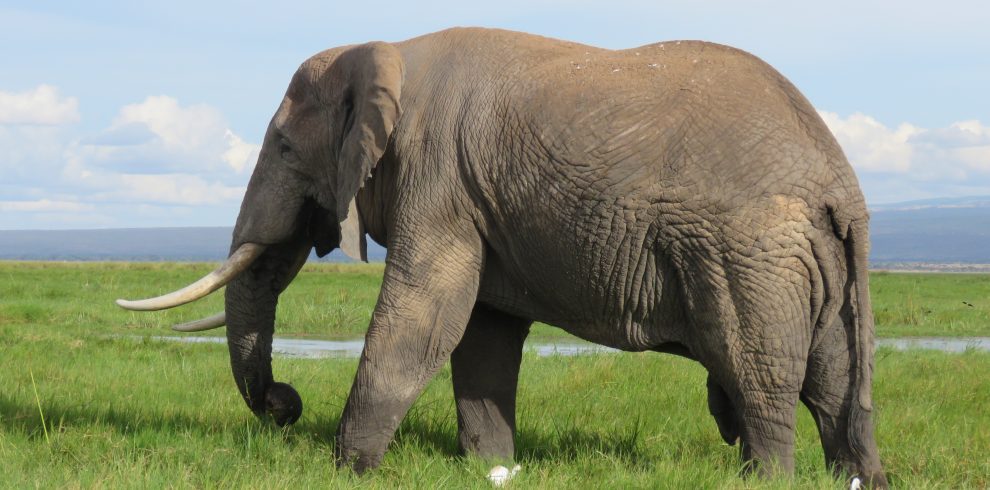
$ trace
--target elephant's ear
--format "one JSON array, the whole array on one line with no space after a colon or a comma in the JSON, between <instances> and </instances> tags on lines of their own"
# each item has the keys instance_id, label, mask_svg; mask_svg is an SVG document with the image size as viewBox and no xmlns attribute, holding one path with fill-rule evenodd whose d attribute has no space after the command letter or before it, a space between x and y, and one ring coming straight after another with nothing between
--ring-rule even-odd
<instances>
[{"instance_id":1,"label":"elephant's ear","mask_svg":"<svg viewBox=\"0 0 990 490\"><path fill-rule=\"evenodd\" d=\"M370 176L383 154L395 124L401 113L400 96L405 67L397 49L386 43L376 42L354 47L341 54L337 61L349 76L349 87L344 103L349 106L349 111L345 111L345 126L336 174L336 210L340 225L341 238L340 249L352 259L367 261L364 227L356 207L355 197Z\"/></svg>"}]
</instances>

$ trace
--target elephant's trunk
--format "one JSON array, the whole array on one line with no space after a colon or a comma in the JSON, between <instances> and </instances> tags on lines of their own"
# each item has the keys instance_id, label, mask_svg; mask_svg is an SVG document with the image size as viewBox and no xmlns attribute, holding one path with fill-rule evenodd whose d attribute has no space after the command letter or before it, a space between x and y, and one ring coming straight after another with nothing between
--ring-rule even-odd
<instances>
[{"instance_id":1,"label":"elephant's trunk","mask_svg":"<svg viewBox=\"0 0 990 490\"><path fill-rule=\"evenodd\" d=\"M264 402L266 390L273 384L271 353L276 308L278 296L269 285L270 281L258 276L264 271L253 268L244 272L228 284L225 295L225 305L227 328L226 332L232 370L237 385L247 405L259 416L263 414L265 407Z\"/></svg>"},{"instance_id":2,"label":"elephant's trunk","mask_svg":"<svg viewBox=\"0 0 990 490\"><path fill-rule=\"evenodd\" d=\"M274 382L272 371L272 343L276 310L279 295L298 273L308 256L311 247L306 243L290 246L273 246L249 268L244 271L228 284L225 292L226 332L233 376L243 398L251 410L258 416L271 415L279 425L292 424L301 415L302 404L297 393L288 385Z\"/></svg>"}]
</instances>

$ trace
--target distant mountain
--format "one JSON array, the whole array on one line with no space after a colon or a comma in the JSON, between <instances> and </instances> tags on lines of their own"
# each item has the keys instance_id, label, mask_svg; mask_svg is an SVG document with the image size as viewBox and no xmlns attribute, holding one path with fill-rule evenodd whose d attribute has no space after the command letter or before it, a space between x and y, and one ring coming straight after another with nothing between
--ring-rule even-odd
<instances>
[{"instance_id":1,"label":"distant mountain","mask_svg":"<svg viewBox=\"0 0 990 490\"><path fill-rule=\"evenodd\" d=\"M917 200L883 204L869 205L870 212L909 211L925 209L943 209L966 208L983 208L990 207L990 196L965 196L967 197L947 198L937 198L921 200Z\"/></svg>"},{"instance_id":2,"label":"distant mountain","mask_svg":"<svg viewBox=\"0 0 990 490\"><path fill-rule=\"evenodd\" d=\"M153 228L74 230L0 230L0 259L14 260L147 261L220 261L227 256L232 234L232 227L196 227L192 228ZM385 249L368 239L368 261L384 261ZM338 250L319 260L345 262L350 260Z\"/></svg>"},{"instance_id":3,"label":"distant mountain","mask_svg":"<svg viewBox=\"0 0 990 490\"><path fill-rule=\"evenodd\" d=\"M916 268L915 264L990 264L990 196L924 200L871 206L872 265L885 268ZM46 231L28 230L0 231L0 259L27 260L111 260L134 261L217 261L226 257L231 237L231 227L210 227L206 228L167 228ZM386 250L369 240L369 261L383 261ZM338 250L321 260L348 261ZM973 270L968 265L958 270Z\"/></svg>"},{"instance_id":4,"label":"distant mountain","mask_svg":"<svg viewBox=\"0 0 990 490\"><path fill-rule=\"evenodd\" d=\"M872 246L871 261L875 263L887 262L981 263L990 265L990 196L938 199L871 206L871 234Z\"/></svg>"}]
</instances>

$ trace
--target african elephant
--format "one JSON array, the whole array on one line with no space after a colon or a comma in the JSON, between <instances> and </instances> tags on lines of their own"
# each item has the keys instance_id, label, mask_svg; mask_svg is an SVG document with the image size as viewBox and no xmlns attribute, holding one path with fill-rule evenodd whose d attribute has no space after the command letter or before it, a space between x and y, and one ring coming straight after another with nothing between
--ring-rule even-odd
<instances>
[{"instance_id":1,"label":"african elephant","mask_svg":"<svg viewBox=\"0 0 990 490\"><path fill-rule=\"evenodd\" d=\"M256 414L272 413L280 424L297 419L302 405L291 386L273 382L271 347L277 299L315 248L321 256L338 247L354 258L365 256L365 234L388 249L383 281L358 369L336 436L337 463L360 471L378 466L400 420L437 370L450 359L461 449L485 456L511 457L514 449L515 401L522 346L534 319L557 326L583 339L623 350L669 352L699 361L709 372L709 406L727 443L740 440L742 459L761 474L792 471L796 405L801 399L816 419L828 465L882 487L886 484L873 434L871 387L874 327L868 289L868 212L854 172L813 107L783 76L754 56L726 46L694 41L667 42L616 51L501 30L452 29L396 43L375 42L326 50L306 60L295 73L267 131L236 222L228 261L198 283L162 297L120 304L133 309L159 309L192 301L226 284L226 313L194 328L226 324L232 371L243 398Z\"/></svg>"}]
</instances>

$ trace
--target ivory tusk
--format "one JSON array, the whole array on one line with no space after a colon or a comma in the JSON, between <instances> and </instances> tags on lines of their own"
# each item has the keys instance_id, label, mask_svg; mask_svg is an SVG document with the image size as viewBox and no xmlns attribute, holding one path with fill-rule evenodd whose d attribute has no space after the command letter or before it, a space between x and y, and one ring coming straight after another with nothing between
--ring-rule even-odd
<instances>
[{"instance_id":1,"label":"ivory tusk","mask_svg":"<svg viewBox=\"0 0 990 490\"><path fill-rule=\"evenodd\" d=\"M171 328L176 331L185 332L195 332L208 330L224 326L226 322L225 312L221 312L214 315L204 318L189 322L173 325Z\"/></svg>"},{"instance_id":2,"label":"ivory tusk","mask_svg":"<svg viewBox=\"0 0 990 490\"><path fill-rule=\"evenodd\" d=\"M225 285L240 273L249 267L254 260L263 253L266 246L252 243L245 243L232 253L228 259L215 270L193 283L181 289L158 297L134 301L121 299L116 300L116 304L125 309L137 311L152 311L170 308L191 302L203 297Z\"/></svg>"}]
</instances>

